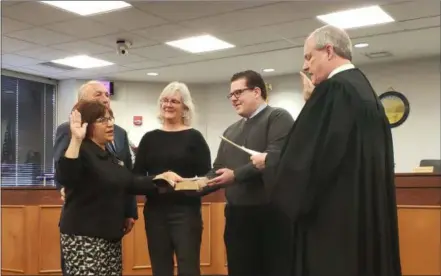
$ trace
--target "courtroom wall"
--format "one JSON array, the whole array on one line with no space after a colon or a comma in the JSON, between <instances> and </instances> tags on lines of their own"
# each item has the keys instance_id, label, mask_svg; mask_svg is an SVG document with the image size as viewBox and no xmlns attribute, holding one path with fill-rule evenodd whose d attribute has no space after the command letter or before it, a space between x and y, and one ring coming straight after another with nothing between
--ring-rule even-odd
<instances>
[{"instance_id":1,"label":"courtroom wall","mask_svg":"<svg viewBox=\"0 0 441 276\"><path fill-rule=\"evenodd\" d=\"M377 94L381 94L391 87L405 95L410 103L410 114L406 122L393 130L394 148L395 152L396 172L411 172L413 168L419 165L420 159L440 159L440 124L440 78L439 57L423 60L414 60L405 62L374 65L361 67L371 82ZM228 83L209 86L210 97L207 103L210 111L207 115L207 136L210 148L213 154L217 151L219 143L219 136L226 127L237 119L233 109L225 97L228 90ZM269 94L269 101L271 105L286 108L296 119L303 106L304 102L301 93L302 86L299 75L292 75L265 78L267 82L271 84L273 89Z\"/></svg>"},{"instance_id":2,"label":"courtroom wall","mask_svg":"<svg viewBox=\"0 0 441 276\"><path fill-rule=\"evenodd\" d=\"M396 172L411 172L414 167L418 166L420 159L440 159L440 80L439 57L428 59L423 59L394 63L385 63L361 67L371 81L378 95L391 88L401 92L408 98L410 104L410 114L408 119L404 124L393 130L396 165ZM115 82L115 95L112 99L112 106L116 115L116 121L129 132L130 139L136 144L144 132L158 127L156 101L165 84L157 84L137 82ZM225 83L204 85L196 84L189 84L197 107L197 121L194 127L201 131L209 145L214 159L220 142L219 137L225 129L238 118L226 97L229 90L229 83L227 79ZM267 82L271 84L273 89L270 93L269 100L271 105L285 108L296 118L304 104L301 92L301 85L298 74L272 77L264 75ZM58 124L66 120L66 115L75 101L71 96L73 87L77 88L84 82L79 80L72 86L72 80L61 81L58 99ZM143 116L143 126L137 128L133 124L133 118L136 114Z\"/></svg>"}]
</instances>

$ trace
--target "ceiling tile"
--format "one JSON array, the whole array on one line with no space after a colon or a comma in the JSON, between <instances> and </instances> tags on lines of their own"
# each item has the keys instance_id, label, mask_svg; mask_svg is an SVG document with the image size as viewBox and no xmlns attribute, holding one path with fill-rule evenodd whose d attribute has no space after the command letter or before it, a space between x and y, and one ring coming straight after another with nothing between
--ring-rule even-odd
<instances>
[{"instance_id":1,"label":"ceiling tile","mask_svg":"<svg viewBox=\"0 0 441 276\"><path fill-rule=\"evenodd\" d=\"M131 8L118 11L96 15L93 19L104 24L115 27L119 29L123 29L128 31L166 23L165 20L136 9ZM122 17L125 20L121 20Z\"/></svg>"},{"instance_id":2,"label":"ceiling tile","mask_svg":"<svg viewBox=\"0 0 441 276\"><path fill-rule=\"evenodd\" d=\"M197 18L244 9L250 7L268 4L269 1L151 1L149 2L138 1L131 3L136 7L149 13L155 14L172 22L177 22L179 21Z\"/></svg>"},{"instance_id":3,"label":"ceiling tile","mask_svg":"<svg viewBox=\"0 0 441 276\"><path fill-rule=\"evenodd\" d=\"M102 36L91 38L89 40L95 43L106 46L114 48L116 51L116 41L122 39L126 40L131 42L133 48L137 48L155 45L159 43L158 42L144 38L144 37L138 35L131 32L119 32L119 33Z\"/></svg>"},{"instance_id":4,"label":"ceiling tile","mask_svg":"<svg viewBox=\"0 0 441 276\"><path fill-rule=\"evenodd\" d=\"M154 46L147 47L141 48L131 49L131 52L139 55L145 57L153 59L162 60L160 59L178 56L183 55L188 53L185 52L166 45L156 45Z\"/></svg>"},{"instance_id":5,"label":"ceiling tile","mask_svg":"<svg viewBox=\"0 0 441 276\"><path fill-rule=\"evenodd\" d=\"M146 60L148 61L138 62L134 63L126 64L123 66L133 69L140 69L153 68L165 65L164 63L158 61L150 60Z\"/></svg>"},{"instance_id":6,"label":"ceiling tile","mask_svg":"<svg viewBox=\"0 0 441 276\"><path fill-rule=\"evenodd\" d=\"M77 17L75 14L41 3L38 1L25 1L25 2L15 5L2 8L2 15L7 17L16 19L20 21L35 25L42 25L71 19Z\"/></svg>"},{"instance_id":7,"label":"ceiling tile","mask_svg":"<svg viewBox=\"0 0 441 276\"><path fill-rule=\"evenodd\" d=\"M133 31L136 33L144 37L155 40L159 42L165 42L179 39L200 34L191 28L185 27L175 24L166 24L160 26L152 27L141 30Z\"/></svg>"},{"instance_id":8,"label":"ceiling tile","mask_svg":"<svg viewBox=\"0 0 441 276\"><path fill-rule=\"evenodd\" d=\"M7 1L4 0L0 1L2 9L4 7L15 5L18 4L25 2L23 1L19 1L15 0Z\"/></svg>"},{"instance_id":9,"label":"ceiling tile","mask_svg":"<svg viewBox=\"0 0 441 276\"><path fill-rule=\"evenodd\" d=\"M12 32L27 29L32 27L32 26L26 23L22 22L2 16L1 19L1 31L3 35Z\"/></svg>"},{"instance_id":10,"label":"ceiling tile","mask_svg":"<svg viewBox=\"0 0 441 276\"><path fill-rule=\"evenodd\" d=\"M33 49L27 50L17 52L18 55L29 57L38 57L38 59L45 61L51 61L51 60L63 58L68 56L72 54L70 53L65 51L61 51L53 48L47 47L41 47Z\"/></svg>"},{"instance_id":11,"label":"ceiling tile","mask_svg":"<svg viewBox=\"0 0 441 276\"><path fill-rule=\"evenodd\" d=\"M22 66L36 64L41 62L41 60L25 57L13 54L5 54L1 56L1 61L2 63L16 66Z\"/></svg>"},{"instance_id":12,"label":"ceiling tile","mask_svg":"<svg viewBox=\"0 0 441 276\"><path fill-rule=\"evenodd\" d=\"M129 51L129 54L125 55L118 55L116 50L113 51L104 53L97 55L94 56L94 57L106 60L110 62L112 62L116 64L123 65L131 63L140 62L144 60L145 60L145 58L138 55L134 54Z\"/></svg>"},{"instance_id":13,"label":"ceiling tile","mask_svg":"<svg viewBox=\"0 0 441 276\"><path fill-rule=\"evenodd\" d=\"M291 3L282 2L284 3L274 3L267 5L228 13L186 21L179 23L185 26L191 27L201 31L210 32L230 32L247 29L284 22L296 19L291 6L287 11L287 5ZM272 15L278 15L276 16L270 16Z\"/></svg>"},{"instance_id":14,"label":"ceiling tile","mask_svg":"<svg viewBox=\"0 0 441 276\"><path fill-rule=\"evenodd\" d=\"M248 55L267 52L278 51L287 49L294 48L292 44L285 40L274 41L241 47L234 48L227 51L222 51L211 53L206 53L205 56L209 59L215 59L233 57L237 57L243 55Z\"/></svg>"},{"instance_id":15,"label":"ceiling tile","mask_svg":"<svg viewBox=\"0 0 441 276\"><path fill-rule=\"evenodd\" d=\"M71 78L82 78L87 79L102 78L106 76L108 74L127 71L131 69L122 66L114 65L110 65L112 66L108 66L97 68L78 70L73 70L66 73L60 74L60 76Z\"/></svg>"},{"instance_id":16,"label":"ceiling tile","mask_svg":"<svg viewBox=\"0 0 441 276\"><path fill-rule=\"evenodd\" d=\"M38 64L34 64L36 65L32 65L24 66L22 67L28 69L51 75L55 75L59 74L66 73L66 70L64 70L48 66Z\"/></svg>"},{"instance_id":17,"label":"ceiling tile","mask_svg":"<svg viewBox=\"0 0 441 276\"><path fill-rule=\"evenodd\" d=\"M109 47L107 47L102 45L96 44L86 40L82 40L84 41L76 41L67 43L52 45L53 48L61 50L70 52L76 54L86 54L90 55L102 53L107 52L113 50Z\"/></svg>"},{"instance_id":18,"label":"ceiling tile","mask_svg":"<svg viewBox=\"0 0 441 276\"><path fill-rule=\"evenodd\" d=\"M357 38L361 38L371 36L383 34L394 33L398 32L403 30L399 24L391 23L387 23L389 24L384 24L380 25L372 26L368 28L361 28L351 29L347 30L348 35L353 39Z\"/></svg>"},{"instance_id":19,"label":"ceiling tile","mask_svg":"<svg viewBox=\"0 0 441 276\"><path fill-rule=\"evenodd\" d=\"M255 44L279 40L280 36L275 32L273 27L259 27L257 28L251 29L233 32L224 34L216 35L218 38L233 44L237 46L247 45L251 45Z\"/></svg>"},{"instance_id":20,"label":"ceiling tile","mask_svg":"<svg viewBox=\"0 0 441 276\"><path fill-rule=\"evenodd\" d=\"M300 38L305 39L313 31L317 28L323 27L323 23L315 19L308 19L298 20L290 22L269 26L268 28L272 29L272 32L277 35L284 38Z\"/></svg>"},{"instance_id":21,"label":"ceiling tile","mask_svg":"<svg viewBox=\"0 0 441 276\"><path fill-rule=\"evenodd\" d=\"M405 1L405 2L387 5L383 5L383 9L388 13L397 21L401 21L426 17L436 16L440 14L440 1L425 1L423 6L422 1Z\"/></svg>"},{"instance_id":22,"label":"ceiling tile","mask_svg":"<svg viewBox=\"0 0 441 276\"><path fill-rule=\"evenodd\" d=\"M3 68L8 69L14 71L28 74L36 76L41 76L41 77L57 79L54 75L49 73L50 72L43 71L33 70L29 68L25 67L17 66L6 66Z\"/></svg>"},{"instance_id":23,"label":"ceiling tile","mask_svg":"<svg viewBox=\"0 0 441 276\"><path fill-rule=\"evenodd\" d=\"M4 53L8 53L15 52L26 49L30 49L39 46L36 44L12 38L6 36L2 36L1 41L1 52Z\"/></svg>"},{"instance_id":24,"label":"ceiling tile","mask_svg":"<svg viewBox=\"0 0 441 276\"><path fill-rule=\"evenodd\" d=\"M435 27L439 27L440 25L441 20L439 15L437 16L417 19L404 21L396 23L403 29L408 30L423 28Z\"/></svg>"},{"instance_id":25,"label":"ceiling tile","mask_svg":"<svg viewBox=\"0 0 441 276\"><path fill-rule=\"evenodd\" d=\"M200 61L205 60L211 56L199 54L188 54L186 55L180 56L162 59L160 60L165 64L169 65L176 64L186 64Z\"/></svg>"},{"instance_id":26,"label":"ceiling tile","mask_svg":"<svg viewBox=\"0 0 441 276\"><path fill-rule=\"evenodd\" d=\"M68 34L74 37L85 39L86 38L96 37L110 34L119 32L120 30L112 26L110 26L97 22L90 20L91 19L79 18L81 19L76 19L63 22L56 23L45 26L46 28L62 33Z\"/></svg>"},{"instance_id":27,"label":"ceiling tile","mask_svg":"<svg viewBox=\"0 0 441 276\"><path fill-rule=\"evenodd\" d=\"M74 38L66 35L55 32L42 28L31 28L33 29L28 29L20 31L9 33L7 36L23 40L36 43L44 46L49 45L66 42L74 40Z\"/></svg>"}]
</instances>

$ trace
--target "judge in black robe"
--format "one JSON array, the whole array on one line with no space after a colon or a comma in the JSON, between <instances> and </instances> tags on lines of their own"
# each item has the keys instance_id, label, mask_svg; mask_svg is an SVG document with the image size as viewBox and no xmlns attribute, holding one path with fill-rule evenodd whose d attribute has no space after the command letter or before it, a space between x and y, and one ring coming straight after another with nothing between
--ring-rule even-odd
<instances>
[{"instance_id":1,"label":"judge in black robe","mask_svg":"<svg viewBox=\"0 0 441 276\"><path fill-rule=\"evenodd\" d=\"M312 34L305 45L305 60L304 70L312 74L312 83L316 85L290 132L276 168L277 174L271 195L272 203L289 216L294 226L294 249L291 276L396 276L401 275L394 177L394 158L391 131L385 112L370 83L364 74L350 63L351 53L336 48L335 39L341 37L349 39L343 31L333 27L325 26ZM332 39L324 46L316 45L315 37L325 30ZM267 170L275 166L269 154L264 162ZM252 157L254 164L258 157Z\"/></svg>"}]
</instances>

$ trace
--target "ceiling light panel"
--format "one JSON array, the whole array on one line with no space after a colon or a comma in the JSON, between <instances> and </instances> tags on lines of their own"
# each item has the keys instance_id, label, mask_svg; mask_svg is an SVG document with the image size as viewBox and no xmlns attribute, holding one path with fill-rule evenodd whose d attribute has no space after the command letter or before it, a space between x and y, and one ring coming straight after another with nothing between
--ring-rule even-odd
<instances>
[{"instance_id":1,"label":"ceiling light panel","mask_svg":"<svg viewBox=\"0 0 441 276\"><path fill-rule=\"evenodd\" d=\"M39 1L41 2L70 12L75 13L82 16L87 16L99 14L113 11L131 7L129 3L122 1Z\"/></svg>"},{"instance_id":2,"label":"ceiling light panel","mask_svg":"<svg viewBox=\"0 0 441 276\"><path fill-rule=\"evenodd\" d=\"M356 48L364 48L369 46L369 44L367 43L358 43L353 46Z\"/></svg>"},{"instance_id":3,"label":"ceiling light panel","mask_svg":"<svg viewBox=\"0 0 441 276\"><path fill-rule=\"evenodd\" d=\"M75 56L67 57L62 59L52 60L51 62L68 66L80 69L87 69L92 68L103 67L111 65L113 65L113 63L103 60L95 58L85 55L77 55L79 56Z\"/></svg>"},{"instance_id":4,"label":"ceiling light panel","mask_svg":"<svg viewBox=\"0 0 441 276\"><path fill-rule=\"evenodd\" d=\"M331 13L317 16L317 19L329 25L332 25L339 28L346 29L371 26L381 24L389 23L395 21L390 15L385 12L378 6L371 6L367 7L354 9L336 12Z\"/></svg>"},{"instance_id":5,"label":"ceiling light panel","mask_svg":"<svg viewBox=\"0 0 441 276\"><path fill-rule=\"evenodd\" d=\"M209 35L202 35L200 36L196 36L178 40L167 42L165 43L168 45L192 53L199 53L215 51L227 49L235 47L236 46L221 40L213 36Z\"/></svg>"}]
</instances>

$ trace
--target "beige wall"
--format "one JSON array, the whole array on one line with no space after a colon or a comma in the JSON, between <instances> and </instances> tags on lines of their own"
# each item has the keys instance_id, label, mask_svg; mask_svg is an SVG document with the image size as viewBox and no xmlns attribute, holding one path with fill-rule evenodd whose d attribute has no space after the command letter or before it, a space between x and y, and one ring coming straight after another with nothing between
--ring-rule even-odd
<instances>
[{"instance_id":1,"label":"beige wall","mask_svg":"<svg viewBox=\"0 0 441 276\"><path fill-rule=\"evenodd\" d=\"M409 172L419 164L420 159L435 158L440 159L440 75L438 58L427 60L415 60L390 64L383 64L361 68L367 75L378 95L384 92L390 87L405 94L410 103L410 116L404 124L397 128L393 129L396 165L396 172ZM115 82L115 95L112 100L112 105L117 118L117 123L127 130L132 141L136 144L144 132L158 127L156 103L158 96L165 84L157 84L126 82ZM219 137L225 128L238 119L225 95L229 92L229 83L227 79L223 84L193 85L189 84L197 107L198 120L194 126L203 133L208 142L214 159L219 143ZM300 92L301 86L298 75L289 75L265 79L272 84L273 90L270 94L270 105L286 108L296 118L304 104ZM72 85L72 80L60 81L58 115L59 123L64 121L75 100L72 96L72 88L81 85L83 81L76 81L76 85ZM142 115L144 119L144 124L141 128L133 126L133 115Z\"/></svg>"}]
</instances>

